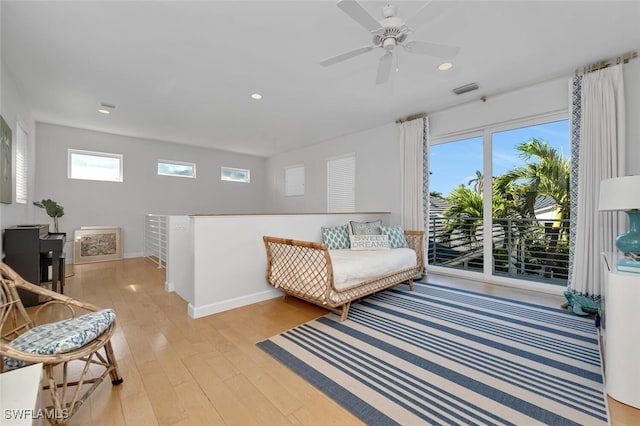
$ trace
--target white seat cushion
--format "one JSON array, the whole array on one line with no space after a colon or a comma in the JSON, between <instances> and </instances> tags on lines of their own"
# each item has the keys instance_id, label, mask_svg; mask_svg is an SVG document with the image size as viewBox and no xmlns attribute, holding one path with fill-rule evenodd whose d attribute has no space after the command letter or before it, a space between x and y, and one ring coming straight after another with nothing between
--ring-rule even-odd
<instances>
[{"instance_id":1,"label":"white seat cushion","mask_svg":"<svg viewBox=\"0 0 640 426\"><path fill-rule=\"evenodd\" d=\"M38 326L31 329L9 343L11 347L20 351L35 354L49 354L67 353L88 344L102 334L115 320L115 312L111 309L105 309L100 311L88 313L78 317ZM5 371L21 367L27 364L21 361L5 358L4 363Z\"/></svg>"},{"instance_id":2,"label":"white seat cushion","mask_svg":"<svg viewBox=\"0 0 640 426\"><path fill-rule=\"evenodd\" d=\"M417 256L415 251L409 248L399 248L387 250L355 251L347 249L333 250L329 250L333 269L333 283L336 290L341 291L355 284L384 275L416 266L417 260Z\"/></svg>"}]
</instances>

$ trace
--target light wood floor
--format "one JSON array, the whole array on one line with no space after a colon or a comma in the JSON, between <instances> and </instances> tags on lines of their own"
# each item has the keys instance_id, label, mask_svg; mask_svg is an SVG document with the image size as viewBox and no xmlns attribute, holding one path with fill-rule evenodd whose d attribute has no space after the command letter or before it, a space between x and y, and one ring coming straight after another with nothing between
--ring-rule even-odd
<instances>
[{"instance_id":1,"label":"light wood floor","mask_svg":"<svg viewBox=\"0 0 640 426\"><path fill-rule=\"evenodd\" d=\"M139 258L120 261L68 266L74 275L67 278L65 292L69 296L105 307L115 307L118 325L113 344L124 384L113 387L106 381L71 420L72 425L246 425L361 425L360 421L312 386L255 346L257 342L326 313L324 309L293 299L276 299L195 320L188 318L186 302L175 294L164 292L164 272L147 260ZM443 283L498 295L555 306L563 302L559 297L430 275L429 281ZM640 411L609 399L612 425L640 425Z\"/></svg>"}]
</instances>

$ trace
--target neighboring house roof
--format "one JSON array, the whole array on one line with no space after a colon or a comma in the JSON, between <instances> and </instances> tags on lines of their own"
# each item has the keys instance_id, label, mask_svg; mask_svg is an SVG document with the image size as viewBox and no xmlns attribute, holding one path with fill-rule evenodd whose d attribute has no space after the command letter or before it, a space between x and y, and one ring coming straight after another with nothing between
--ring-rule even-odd
<instances>
[{"instance_id":1,"label":"neighboring house roof","mask_svg":"<svg viewBox=\"0 0 640 426\"><path fill-rule=\"evenodd\" d=\"M434 196L429 196L429 212L430 216L435 216L442 217L444 212L451 206L451 203L447 200L443 198Z\"/></svg>"},{"instance_id":2,"label":"neighboring house roof","mask_svg":"<svg viewBox=\"0 0 640 426\"><path fill-rule=\"evenodd\" d=\"M435 196L429 196L429 215L434 216L442 217L444 213L451 205L449 201L443 198ZM557 204L553 198L545 195L540 195L535 199L534 210L536 212L545 212L557 209Z\"/></svg>"},{"instance_id":3,"label":"neighboring house roof","mask_svg":"<svg viewBox=\"0 0 640 426\"><path fill-rule=\"evenodd\" d=\"M548 196L544 195L540 195L535 199L534 209L535 217L540 220L549 220L556 219L556 213L558 206L554 199Z\"/></svg>"},{"instance_id":4,"label":"neighboring house roof","mask_svg":"<svg viewBox=\"0 0 640 426\"><path fill-rule=\"evenodd\" d=\"M540 195L536 198L534 206L534 211L545 210L547 210L551 208L556 208L557 204L553 198L549 196L545 195Z\"/></svg>"}]
</instances>

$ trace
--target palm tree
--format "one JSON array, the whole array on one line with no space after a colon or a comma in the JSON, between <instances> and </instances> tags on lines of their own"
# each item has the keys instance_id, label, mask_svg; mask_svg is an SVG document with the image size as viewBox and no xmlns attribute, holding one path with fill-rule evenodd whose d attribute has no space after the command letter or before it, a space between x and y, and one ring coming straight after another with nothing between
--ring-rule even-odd
<instances>
[{"instance_id":1,"label":"palm tree","mask_svg":"<svg viewBox=\"0 0 640 426\"><path fill-rule=\"evenodd\" d=\"M446 198L452 205L442 214L448 219L446 223L444 231L444 235L449 242L452 238L452 234L457 233L461 236L460 241L464 243L471 243L476 241L476 232L478 227L482 225L483 209L483 201L482 196L472 189L461 184L452 190Z\"/></svg>"},{"instance_id":2,"label":"palm tree","mask_svg":"<svg viewBox=\"0 0 640 426\"><path fill-rule=\"evenodd\" d=\"M454 232L457 231L463 235L466 242L474 242L476 239L476 232L483 222L483 191L478 191L479 185L475 185L474 190L470 187L462 184L452 190L446 198L452 205L442 214L449 219L445 228L445 234L449 236ZM507 188L506 192L501 190L497 190L495 185L492 198L492 212L493 218L508 218L521 217L517 204L514 200L513 196L516 192L516 187L511 188L508 185L501 189ZM502 221L500 223L506 234L506 222ZM477 172L477 178L482 179L480 172ZM468 185L475 181L474 178Z\"/></svg>"},{"instance_id":3,"label":"palm tree","mask_svg":"<svg viewBox=\"0 0 640 426\"><path fill-rule=\"evenodd\" d=\"M515 148L521 152L520 156L527 162L524 166L516 167L502 175L498 184L504 187L522 182L520 206L522 211L531 217L535 216L534 210L535 200L538 195L545 195L551 197L557 205L556 218L561 219L568 219L570 215L570 161L562 156L555 148L549 146L548 142L532 137L529 141L520 144ZM561 232L568 232L568 226L562 222ZM534 156L538 161L531 161Z\"/></svg>"},{"instance_id":4,"label":"palm tree","mask_svg":"<svg viewBox=\"0 0 640 426\"><path fill-rule=\"evenodd\" d=\"M520 166L492 179L492 216L496 224L502 227L504 236L510 235L510 244L517 242L528 248L530 241L540 241L540 230L536 224L534 207L537 195L545 195L553 198L557 206L556 218L567 219L570 213L569 185L570 169L569 161L561 156L555 148L549 146L547 142L536 138L532 138L516 147L525 162L525 166ZM445 228L445 233L450 239L454 232L462 236L466 243L475 243L478 226L482 226L483 208L483 177L481 171L476 171L476 177L469 180L468 186L461 185L450 192L446 199L453 205L443 214L449 218ZM568 235L568 226L561 222L559 232L551 233L546 247L547 255L546 259L552 261L557 249L559 236L564 234L566 242ZM534 221L512 220L507 219L531 219ZM508 249L505 245L507 241L503 239L503 250Z\"/></svg>"},{"instance_id":5,"label":"palm tree","mask_svg":"<svg viewBox=\"0 0 640 426\"><path fill-rule=\"evenodd\" d=\"M474 188L477 193L481 196L483 195L484 189L483 175L480 171L476 170L476 177L472 179L469 180L468 185L474 184Z\"/></svg>"},{"instance_id":6,"label":"palm tree","mask_svg":"<svg viewBox=\"0 0 640 426\"><path fill-rule=\"evenodd\" d=\"M556 219L568 219L570 215L570 161L566 159L554 148L545 141L532 137L529 141L520 144L515 148L520 151L520 155L527 163L523 166L514 168L500 177L500 181L497 186L504 188L510 185L517 187L520 198L518 203L523 216L535 217L534 207L536 199L539 195L544 195L552 198L557 206L555 215ZM542 241L534 235L542 232L547 243L540 249L547 253L539 261L544 264L554 267L556 258L562 257L567 245L569 237L569 226L567 221L559 221L551 227L531 232L525 229L520 229L519 233L523 239L522 243L527 247L532 245L526 239ZM551 230L556 227L556 231Z\"/></svg>"}]
</instances>

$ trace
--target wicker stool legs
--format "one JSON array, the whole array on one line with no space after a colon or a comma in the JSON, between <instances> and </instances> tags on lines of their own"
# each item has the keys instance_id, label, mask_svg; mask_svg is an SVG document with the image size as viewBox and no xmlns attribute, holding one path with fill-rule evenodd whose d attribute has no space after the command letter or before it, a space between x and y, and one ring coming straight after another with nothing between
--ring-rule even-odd
<instances>
[{"instance_id":1,"label":"wicker stool legs","mask_svg":"<svg viewBox=\"0 0 640 426\"><path fill-rule=\"evenodd\" d=\"M51 399L51 405L46 407L48 420L53 424L66 424L108 375L114 385L122 384L123 380L119 373L110 340L104 346L104 355L97 351L85 357L74 361L83 361L82 370L77 381L70 381L71 372L69 366L73 361L67 361L60 364L44 364L44 371L46 383L42 389L48 389ZM104 369L101 375L96 377L89 377L90 369L93 365Z\"/></svg>"}]
</instances>

